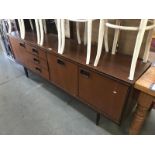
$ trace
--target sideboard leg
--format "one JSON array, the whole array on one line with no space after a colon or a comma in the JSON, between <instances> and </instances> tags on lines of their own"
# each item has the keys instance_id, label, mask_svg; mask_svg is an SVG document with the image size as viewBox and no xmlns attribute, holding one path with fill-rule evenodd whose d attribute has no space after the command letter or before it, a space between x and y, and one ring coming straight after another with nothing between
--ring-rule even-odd
<instances>
[{"instance_id":1,"label":"sideboard leg","mask_svg":"<svg viewBox=\"0 0 155 155\"><path fill-rule=\"evenodd\" d=\"M96 118L96 125L99 125L100 117L100 113L97 113Z\"/></svg>"},{"instance_id":2,"label":"sideboard leg","mask_svg":"<svg viewBox=\"0 0 155 155\"><path fill-rule=\"evenodd\" d=\"M24 66L24 71L27 78L29 77L27 68L25 67Z\"/></svg>"},{"instance_id":3,"label":"sideboard leg","mask_svg":"<svg viewBox=\"0 0 155 155\"><path fill-rule=\"evenodd\" d=\"M146 118L150 108L152 104L153 98L153 97L147 94L141 92L139 97L138 99L138 103L135 114L134 113L134 117L131 123L130 129L129 130L129 134L139 134L144 122Z\"/></svg>"}]
</instances>

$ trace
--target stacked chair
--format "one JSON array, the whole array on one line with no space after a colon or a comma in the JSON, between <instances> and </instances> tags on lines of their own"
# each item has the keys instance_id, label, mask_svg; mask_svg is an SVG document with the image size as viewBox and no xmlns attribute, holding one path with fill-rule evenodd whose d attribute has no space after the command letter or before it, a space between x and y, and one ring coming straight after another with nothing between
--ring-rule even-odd
<instances>
[{"instance_id":1,"label":"stacked chair","mask_svg":"<svg viewBox=\"0 0 155 155\"><path fill-rule=\"evenodd\" d=\"M101 19L100 22L98 40L98 45L96 59L95 58L94 66L97 66L101 55L102 50L103 38L105 39L105 51L108 52L109 52L107 35L108 33L108 28L114 29L115 30L113 42L111 54L115 55L116 54L116 50L117 44L119 47L119 37L120 31L137 31L137 35L133 53L132 58L131 64L130 71L128 79L133 81L135 72L138 56L139 56L141 46L143 41L144 35L146 31L149 31L148 34L146 42L144 54L143 58L143 62L147 62L149 54L150 44L151 46L152 35L155 27L155 23L154 20L150 20L146 19L139 20L139 25L137 26L125 26L121 25L121 21L123 20L116 20L116 24L111 24L113 23L108 22L108 20Z\"/></svg>"},{"instance_id":2,"label":"stacked chair","mask_svg":"<svg viewBox=\"0 0 155 155\"><path fill-rule=\"evenodd\" d=\"M85 27L84 44L88 43L87 44L87 49L86 64L89 64L90 60L91 52L91 45L92 29L92 24L93 20L89 19L66 19L67 20L71 21L76 22L76 26L77 38L79 44L81 44L81 41L79 29L79 24L80 22L84 22L85 23ZM58 19L57 22L58 38L58 52L59 54L63 54L65 46L65 19L61 19ZM87 41L86 39L87 37Z\"/></svg>"},{"instance_id":3,"label":"stacked chair","mask_svg":"<svg viewBox=\"0 0 155 155\"><path fill-rule=\"evenodd\" d=\"M132 57L128 80L133 80L134 78L135 71L138 58L140 54L141 46L142 46L145 34L147 33L147 34L143 57L143 61L145 64L148 60L149 52L153 33L155 26L155 21L153 20L143 19L139 20L138 25L134 26L136 25L131 26L131 23L128 27L128 25L124 25L122 24L124 19L118 19L112 20L104 19L100 19L99 27L98 32L97 51L95 60L94 61L94 66L97 67L103 50L102 51L103 41L104 43L105 52L114 55L117 53L117 47L122 46L118 43L120 43L120 35L123 30L124 34L126 32L136 32L136 39L134 43L134 48L132 54L131 52ZM85 23L84 34L84 42L85 46L87 44L86 64L89 65L90 61L91 53L92 31L92 24L94 20L92 19L56 19L55 21L56 23L58 35L58 51L59 55L64 53L65 43L65 22L67 21L71 21L76 23L76 31L78 44L81 44L80 32L79 23ZM41 46L43 45L44 39L44 33L47 33L46 22L45 20L41 19L35 19L35 23L37 35L37 44ZM25 37L25 27L23 18L18 20L19 24L21 37L23 40ZM109 40L108 36L109 32L109 28L114 30L114 36L112 42L112 47L110 50L109 45ZM33 26L31 19L30 22L31 28L34 29Z\"/></svg>"},{"instance_id":4,"label":"stacked chair","mask_svg":"<svg viewBox=\"0 0 155 155\"><path fill-rule=\"evenodd\" d=\"M46 35L47 31L46 24L46 20L44 19L35 19L35 24L37 36L37 44L41 46L43 45L44 41L44 32ZM24 20L22 19L18 19L18 22L20 31L20 35L22 39L25 39L25 27ZM32 21L30 18L29 22L30 22L31 29L34 30L33 23L32 25Z\"/></svg>"}]
</instances>

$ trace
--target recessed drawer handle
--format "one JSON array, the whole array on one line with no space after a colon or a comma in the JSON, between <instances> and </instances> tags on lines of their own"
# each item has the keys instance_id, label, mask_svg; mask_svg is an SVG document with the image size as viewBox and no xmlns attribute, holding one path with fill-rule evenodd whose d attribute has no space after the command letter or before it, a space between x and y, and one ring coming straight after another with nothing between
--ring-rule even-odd
<instances>
[{"instance_id":1,"label":"recessed drawer handle","mask_svg":"<svg viewBox=\"0 0 155 155\"><path fill-rule=\"evenodd\" d=\"M80 72L80 74L87 78L89 78L90 77L90 73L88 71L81 69Z\"/></svg>"},{"instance_id":2,"label":"recessed drawer handle","mask_svg":"<svg viewBox=\"0 0 155 155\"><path fill-rule=\"evenodd\" d=\"M57 58L57 63L64 66L65 64L62 60L58 59Z\"/></svg>"},{"instance_id":3,"label":"recessed drawer handle","mask_svg":"<svg viewBox=\"0 0 155 155\"><path fill-rule=\"evenodd\" d=\"M32 47L32 52L35 54L39 54L37 49L33 48Z\"/></svg>"},{"instance_id":4,"label":"recessed drawer handle","mask_svg":"<svg viewBox=\"0 0 155 155\"><path fill-rule=\"evenodd\" d=\"M19 43L20 46L25 48L25 44L23 43Z\"/></svg>"},{"instance_id":5,"label":"recessed drawer handle","mask_svg":"<svg viewBox=\"0 0 155 155\"><path fill-rule=\"evenodd\" d=\"M35 58L34 58L33 57L34 62L38 64L41 62L37 59Z\"/></svg>"},{"instance_id":6,"label":"recessed drawer handle","mask_svg":"<svg viewBox=\"0 0 155 155\"><path fill-rule=\"evenodd\" d=\"M41 69L37 67L35 67L36 70L40 72L41 72Z\"/></svg>"}]
</instances>

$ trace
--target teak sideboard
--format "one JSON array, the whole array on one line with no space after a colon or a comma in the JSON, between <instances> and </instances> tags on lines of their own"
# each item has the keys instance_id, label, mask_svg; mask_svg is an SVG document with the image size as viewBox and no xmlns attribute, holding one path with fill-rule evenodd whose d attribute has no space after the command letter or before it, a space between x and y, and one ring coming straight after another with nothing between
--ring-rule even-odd
<instances>
[{"instance_id":1,"label":"teak sideboard","mask_svg":"<svg viewBox=\"0 0 155 155\"><path fill-rule=\"evenodd\" d=\"M71 39L66 39L65 50L63 56L57 53L58 40L56 35L50 34L46 34L44 44L42 47L37 45L36 36L33 32L26 32L26 38L23 40L19 37L18 32L13 32L8 35L15 58L16 62L17 62L24 66L25 70L30 70L35 73L39 75L53 84L59 87L68 93L89 106L93 109L99 114L101 114L116 123L119 124L126 118L132 109L135 104L137 99L138 93L133 87L135 82L147 69L150 65L149 62L144 64L141 60L138 60L135 77L133 81L128 80L131 58L130 56L117 53L116 55L112 55L104 52L97 68L93 66L94 58L96 54L96 48L94 44L92 47L92 52L90 65L85 65L86 57L86 47L83 45L78 45L77 42Z\"/></svg>"}]
</instances>

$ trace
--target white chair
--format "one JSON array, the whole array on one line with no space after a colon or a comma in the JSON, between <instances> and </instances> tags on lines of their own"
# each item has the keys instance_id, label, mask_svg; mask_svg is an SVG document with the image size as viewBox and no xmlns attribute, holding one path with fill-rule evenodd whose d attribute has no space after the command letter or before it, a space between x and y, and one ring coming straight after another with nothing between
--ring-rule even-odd
<instances>
[{"instance_id":1,"label":"white chair","mask_svg":"<svg viewBox=\"0 0 155 155\"><path fill-rule=\"evenodd\" d=\"M85 37L84 42L85 45L86 43L86 37L87 39L87 51L86 64L89 64L90 60L91 50L91 44L92 28L92 21L94 20L89 19L91 20L81 19L67 19L67 20L76 22L76 26L77 38L79 44L81 44L81 41L79 29L79 23L82 22L86 23L85 34L87 34L87 38L84 34ZM63 54L65 45L65 19L57 19L57 23L58 37L58 52L59 54Z\"/></svg>"},{"instance_id":2,"label":"white chair","mask_svg":"<svg viewBox=\"0 0 155 155\"><path fill-rule=\"evenodd\" d=\"M149 34L148 36L146 45L144 53L143 62L147 62L149 53L149 50L151 42L153 31L155 27L155 23L154 20L152 21L145 19L141 19L140 22L139 27L123 26L119 25L121 24L120 20L116 20L116 24L111 24L104 20L100 20L100 24L98 40L98 46L96 58L94 64L94 66L97 66L101 55L102 50L103 38L103 37L105 38L107 36L104 36L105 30L106 27L115 29L115 31L113 43L112 50L112 54L114 54L116 53L116 49L118 41L120 30L134 31L138 31L136 40L133 54L132 59L129 76L128 78L129 80L133 80L134 78L135 70L137 61L140 51L141 46L143 39L145 31L149 30ZM150 22L152 22L152 24L148 26L146 25Z\"/></svg>"}]
</instances>

